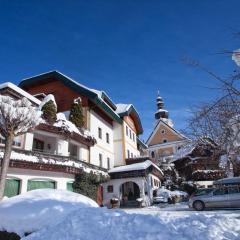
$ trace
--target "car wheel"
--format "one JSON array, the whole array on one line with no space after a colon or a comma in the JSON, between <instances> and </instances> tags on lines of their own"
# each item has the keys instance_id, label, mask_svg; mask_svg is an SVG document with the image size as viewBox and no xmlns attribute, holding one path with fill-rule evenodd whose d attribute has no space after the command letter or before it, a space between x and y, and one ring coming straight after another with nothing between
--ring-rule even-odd
<instances>
[{"instance_id":1,"label":"car wheel","mask_svg":"<svg viewBox=\"0 0 240 240\"><path fill-rule=\"evenodd\" d=\"M193 204L194 209L198 211L200 211L204 210L205 206L203 202L201 201L195 201Z\"/></svg>"}]
</instances>

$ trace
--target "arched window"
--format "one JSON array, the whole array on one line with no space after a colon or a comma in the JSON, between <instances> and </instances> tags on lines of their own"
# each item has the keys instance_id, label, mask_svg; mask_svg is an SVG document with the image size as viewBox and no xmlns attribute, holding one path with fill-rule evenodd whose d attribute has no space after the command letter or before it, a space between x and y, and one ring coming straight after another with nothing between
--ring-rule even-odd
<instances>
[{"instance_id":1,"label":"arched window","mask_svg":"<svg viewBox=\"0 0 240 240\"><path fill-rule=\"evenodd\" d=\"M151 157L154 158L155 158L155 152L153 150L151 153Z\"/></svg>"}]
</instances>

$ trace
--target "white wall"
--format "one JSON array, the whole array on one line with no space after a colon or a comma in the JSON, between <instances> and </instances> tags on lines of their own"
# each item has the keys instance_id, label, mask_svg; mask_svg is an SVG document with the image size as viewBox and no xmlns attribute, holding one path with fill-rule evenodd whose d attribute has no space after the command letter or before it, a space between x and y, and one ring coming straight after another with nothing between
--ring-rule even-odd
<instances>
[{"instance_id":1,"label":"white wall","mask_svg":"<svg viewBox=\"0 0 240 240\"><path fill-rule=\"evenodd\" d=\"M108 182L103 184L103 204L105 205L109 205L111 197L112 198L117 198L121 200L122 198L120 191L120 188L123 183L128 182L133 182L137 184L139 188L140 192L140 197L143 198L145 197L145 189L144 191L145 181L146 181L144 177L138 177L134 178L130 178L114 179L109 180ZM113 193L108 193L107 189L109 184L113 186Z\"/></svg>"},{"instance_id":2,"label":"white wall","mask_svg":"<svg viewBox=\"0 0 240 240\"><path fill-rule=\"evenodd\" d=\"M27 186L28 180L32 180L36 179L41 180L51 180L56 182L56 189L60 189L65 190L67 189L67 183L69 182L73 182L74 180L74 175L72 174L54 172L25 169L9 168L9 170L7 176L9 178L15 178L21 181L20 193L21 193L27 192Z\"/></svg>"},{"instance_id":3,"label":"white wall","mask_svg":"<svg viewBox=\"0 0 240 240\"><path fill-rule=\"evenodd\" d=\"M114 164L115 168L117 166L125 165L125 161L123 151L123 130L122 125L116 122L115 121L113 125L114 131Z\"/></svg>"},{"instance_id":4,"label":"white wall","mask_svg":"<svg viewBox=\"0 0 240 240\"><path fill-rule=\"evenodd\" d=\"M92 135L96 138L97 142L94 146L90 148L90 163L99 166L99 153L102 154L102 159L103 167L107 169L107 158L111 159L110 160L110 167L114 166L114 157L113 136L113 127L93 111L91 109L90 111L90 131ZM98 128L102 128L102 138L101 140L98 136ZM107 143L106 138L106 133L110 134L109 135L109 143Z\"/></svg>"},{"instance_id":5,"label":"white wall","mask_svg":"<svg viewBox=\"0 0 240 240\"><path fill-rule=\"evenodd\" d=\"M23 148L26 150L32 151L30 150L32 150L33 142L33 138L34 134L32 133L26 133L25 136L25 143Z\"/></svg>"},{"instance_id":6,"label":"white wall","mask_svg":"<svg viewBox=\"0 0 240 240\"><path fill-rule=\"evenodd\" d=\"M124 128L124 132L125 138L124 136L125 142L125 155L127 159L128 157L128 149L130 153L130 159L133 155L133 157L139 157L140 155L140 153L137 148L137 139L136 134L124 120L123 124ZM130 138L130 129L133 135L134 132L135 137L133 142L133 138L134 137ZM128 126L128 136L126 133L126 126Z\"/></svg>"}]
</instances>

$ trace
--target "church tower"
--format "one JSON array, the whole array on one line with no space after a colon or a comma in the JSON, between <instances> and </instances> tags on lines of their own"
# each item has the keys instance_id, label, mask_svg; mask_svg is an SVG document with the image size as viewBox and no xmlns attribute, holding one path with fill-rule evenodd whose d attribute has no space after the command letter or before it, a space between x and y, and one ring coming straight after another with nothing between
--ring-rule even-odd
<instances>
[{"instance_id":1,"label":"church tower","mask_svg":"<svg viewBox=\"0 0 240 240\"><path fill-rule=\"evenodd\" d=\"M162 98L161 96L160 98L159 92L158 90L157 100L156 98L157 107L157 111L155 113L155 118L156 120L163 119L168 119L169 115L168 111L164 109L164 102Z\"/></svg>"}]
</instances>

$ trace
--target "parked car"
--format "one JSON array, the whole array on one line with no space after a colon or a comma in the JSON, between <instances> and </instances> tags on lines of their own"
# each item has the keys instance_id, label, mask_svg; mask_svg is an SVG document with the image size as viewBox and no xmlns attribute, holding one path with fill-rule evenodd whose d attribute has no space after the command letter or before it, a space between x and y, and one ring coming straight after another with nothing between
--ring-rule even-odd
<instances>
[{"instance_id":1,"label":"parked car","mask_svg":"<svg viewBox=\"0 0 240 240\"><path fill-rule=\"evenodd\" d=\"M198 211L204 210L206 208L240 208L240 177L235 177L237 178L229 178L221 179L217 181L214 182L214 189L210 190L204 194L199 193L201 194L192 195L189 201L189 207L194 209Z\"/></svg>"},{"instance_id":2,"label":"parked car","mask_svg":"<svg viewBox=\"0 0 240 240\"><path fill-rule=\"evenodd\" d=\"M156 204L163 203L167 203L168 202L168 198L163 196L155 196L157 197L153 197L153 203Z\"/></svg>"}]
</instances>

